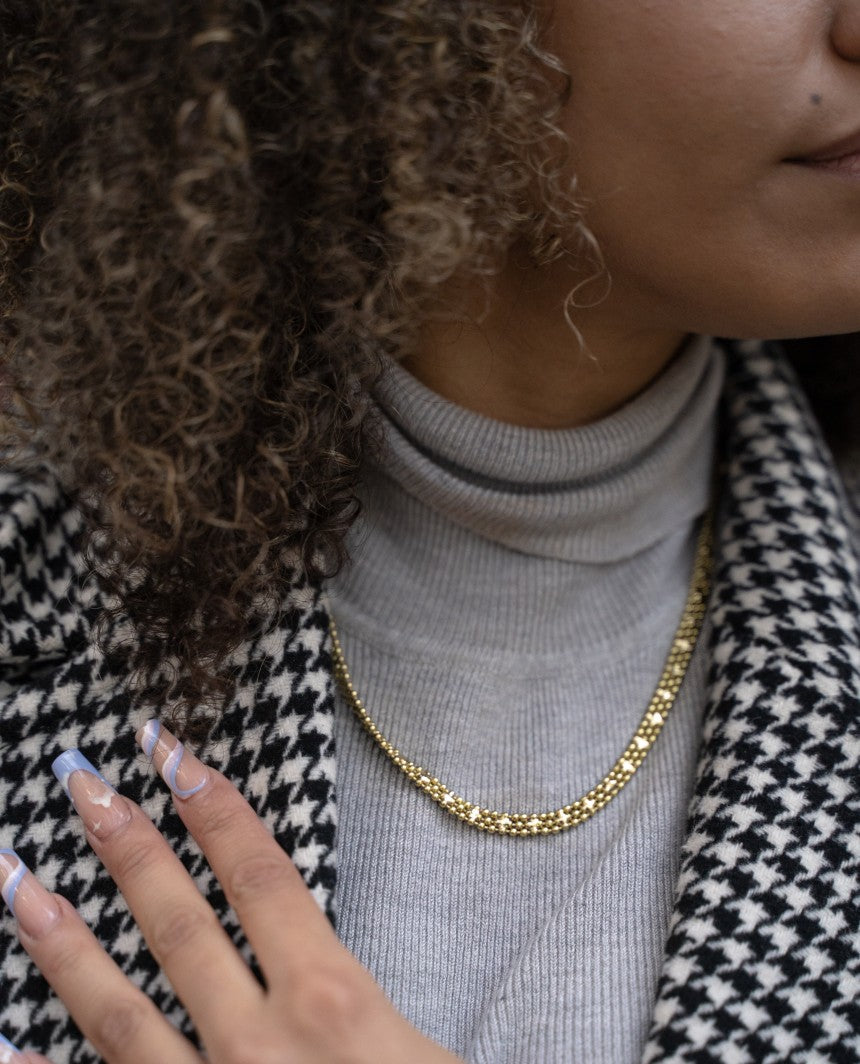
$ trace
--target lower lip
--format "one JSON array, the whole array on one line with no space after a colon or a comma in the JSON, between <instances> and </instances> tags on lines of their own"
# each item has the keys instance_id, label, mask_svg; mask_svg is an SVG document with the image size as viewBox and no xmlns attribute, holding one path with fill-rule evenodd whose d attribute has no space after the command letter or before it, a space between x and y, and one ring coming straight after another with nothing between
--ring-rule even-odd
<instances>
[{"instance_id":1,"label":"lower lip","mask_svg":"<svg viewBox=\"0 0 860 1064\"><path fill-rule=\"evenodd\" d=\"M860 152L834 159L826 160L796 160L802 165L807 168L833 173L845 177L860 179Z\"/></svg>"}]
</instances>

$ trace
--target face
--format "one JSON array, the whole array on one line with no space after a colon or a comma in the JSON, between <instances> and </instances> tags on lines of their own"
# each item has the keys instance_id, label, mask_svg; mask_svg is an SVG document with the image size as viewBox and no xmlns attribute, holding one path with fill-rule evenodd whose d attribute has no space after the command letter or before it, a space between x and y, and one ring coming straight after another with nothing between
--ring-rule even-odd
<instances>
[{"instance_id":1,"label":"face","mask_svg":"<svg viewBox=\"0 0 860 1064\"><path fill-rule=\"evenodd\" d=\"M599 242L613 280L613 300L620 299L653 326L739 337L776 338L860 330L860 0L555 0L545 41L572 75L572 93L561 120L572 141L580 192L590 201L586 220ZM858 155L853 174L791 160L814 155L853 134Z\"/></svg>"}]
</instances>

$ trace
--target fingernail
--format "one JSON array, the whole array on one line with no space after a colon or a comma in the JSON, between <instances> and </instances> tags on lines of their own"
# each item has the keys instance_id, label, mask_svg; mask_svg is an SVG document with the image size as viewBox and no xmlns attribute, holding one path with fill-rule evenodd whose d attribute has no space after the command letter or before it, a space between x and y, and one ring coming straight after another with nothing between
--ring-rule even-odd
<instances>
[{"instance_id":1,"label":"fingernail","mask_svg":"<svg viewBox=\"0 0 860 1064\"><path fill-rule=\"evenodd\" d=\"M178 798L187 798L201 789L209 779L209 772L204 764L154 718L149 720L136 733L135 738L145 754L151 758L161 776Z\"/></svg>"},{"instance_id":2,"label":"fingernail","mask_svg":"<svg viewBox=\"0 0 860 1064\"><path fill-rule=\"evenodd\" d=\"M60 915L56 900L38 881L18 855L12 849L0 849L0 892L5 903L24 931L34 937L39 937L47 931Z\"/></svg>"},{"instance_id":3,"label":"fingernail","mask_svg":"<svg viewBox=\"0 0 860 1064\"><path fill-rule=\"evenodd\" d=\"M78 749L70 749L57 757L52 764L52 770L89 830L98 838L104 838L131 818L131 812L119 794Z\"/></svg>"},{"instance_id":4,"label":"fingernail","mask_svg":"<svg viewBox=\"0 0 860 1064\"><path fill-rule=\"evenodd\" d=\"M0 1064L11 1064L22 1057L22 1052L0 1033Z\"/></svg>"}]
</instances>

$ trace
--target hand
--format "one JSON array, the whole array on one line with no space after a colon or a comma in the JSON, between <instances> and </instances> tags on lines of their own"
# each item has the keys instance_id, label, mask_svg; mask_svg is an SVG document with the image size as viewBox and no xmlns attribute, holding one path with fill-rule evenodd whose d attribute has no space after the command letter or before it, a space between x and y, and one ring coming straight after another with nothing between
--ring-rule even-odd
<instances>
[{"instance_id":1,"label":"hand","mask_svg":"<svg viewBox=\"0 0 860 1064\"><path fill-rule=\"evenodd\" d=\"M149 947L187 1009L207 1050L204 1059L111 960L67 898L46 891L13 851L0 851L0 877L4 897L17 918L20 942L68 1008L77 1025L109 1064L201 1064L354 1064L454 1064L456 1058L421 1035L394 1008L361 964L342 946L291 861L231 782L198 759L155 721L150 721L135 736L173 792L177 811L211 864L258 960L267 987L260 985L178 858L140 807L119 794L77 750L68 751L55 760L53 768L85 823L87 839L123 893ZM20 1060L0 1044L0 1059ZM46 1060L27 1053L24 1061Z\"/></svg>"}]
</instances>

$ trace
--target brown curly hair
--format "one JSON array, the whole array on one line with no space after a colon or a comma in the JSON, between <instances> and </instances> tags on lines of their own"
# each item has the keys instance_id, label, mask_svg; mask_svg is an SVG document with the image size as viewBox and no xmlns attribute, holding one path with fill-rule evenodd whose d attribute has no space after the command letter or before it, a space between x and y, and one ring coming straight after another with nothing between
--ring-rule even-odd
<instances>
[{"instance_id":1,"label":"brown curly hair","mask_svg":"<svg viewBox=\"0 0 860 1064\"><path fill-rule=\"evenodd\" d=\"M564 253L556 233L574 232L579 255L593 248L565 168L566 141L555 121L569 84L557 60L542 50L533 0L221 0L104 0L0 0L3 69L0 93L0 337L7 394L7 436L56 473L87 517L83 551L121 614L132 620L140 638L133 665L152 698L186 708L188 726L201 706L230 694L225 658L257 621L281 606L298 571L317 581L343 564L345 533L358 513L355 493L364 450L374 442L366 399L386 356L402 357L437 286L461 270L486 278L514 240L524 240L543 261ZM167 654L176 665L168 687L151 681Z\"/></svg>"}]
</instances>

